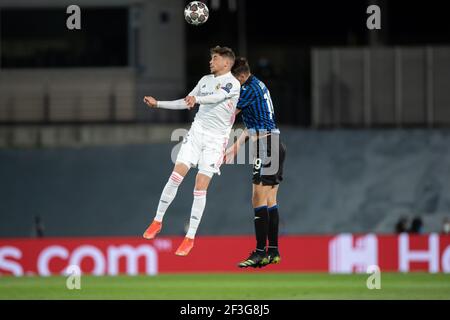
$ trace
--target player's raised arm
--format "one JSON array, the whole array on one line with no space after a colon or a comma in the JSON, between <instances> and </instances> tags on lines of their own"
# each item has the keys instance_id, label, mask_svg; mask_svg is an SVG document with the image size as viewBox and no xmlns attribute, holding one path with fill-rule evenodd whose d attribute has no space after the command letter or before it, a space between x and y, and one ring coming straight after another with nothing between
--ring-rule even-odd
<instances>
[{"instance_id":1,"label":"player's raised arm","mask_svg":"<svg viewBox=\"0 0 450 320\"><path fill-rule=\"evenodd\" d=\"M149 107L156 108L169 109L176 110L189 109L191 108L186 102L184 99L180 99L171 101L159 101L154 98L154 97L150 96L146 96L144 97L144 101Z\"/></svg>"},{"instance_id":2,"label":"player's raised arm","mask_svg":"<svg viewBox=\"0 0 450 320\"><path fill-rule=\"evenodd\" d=\"M158 101L157 104L157 108L170 109L175 110L190 109L191 107L187 104L186 103L184 99L177 99L179 100L167 101Z\"/></svg>"}]
</instances>

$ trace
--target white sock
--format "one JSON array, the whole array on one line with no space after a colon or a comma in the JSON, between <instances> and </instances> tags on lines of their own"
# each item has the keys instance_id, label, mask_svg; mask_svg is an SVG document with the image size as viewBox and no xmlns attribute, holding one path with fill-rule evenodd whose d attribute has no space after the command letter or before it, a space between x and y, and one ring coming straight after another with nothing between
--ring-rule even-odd
<instances>
[{"instance_id":1,"label":"white sock","mask_svg":"<svg viewBox=\"0 0 450 320\"><path fill-rule=\"evenodd\" d=\"M179 186L183 180L183 176L173 171L162 192L159 202L156 215L154 220L162 222L165 213L167 209L175 197Z\"/></svg>"},{"instance_id":2,"label":"white sock","mask_svg":"<svg viewBox=\"0 0 450 320\"><path fill-rule=\"evenodd\" d=\"M194 198L192 207L191 212L189 227L186 237L193 239L195 238L195 236L196 232L201 220L206 203L206 195L207 191L205 190L194 190Z\"/></svg>"}]
</instances>

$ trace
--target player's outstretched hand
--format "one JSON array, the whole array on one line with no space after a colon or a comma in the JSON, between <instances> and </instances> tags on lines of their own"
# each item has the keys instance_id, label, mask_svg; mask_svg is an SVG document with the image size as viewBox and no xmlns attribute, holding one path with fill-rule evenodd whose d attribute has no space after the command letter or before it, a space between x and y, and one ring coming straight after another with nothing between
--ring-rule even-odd
<instances>
[{"instance_id":1,"label":"player's outstretched hand","mask_svg":"<svg viewBox=\"0 0 450 320\"><path fill-rule=\"evenodd\" d=\"M196 99L195 96L186 96L184 99L189 109L193 108L194 107L196 103Z\"/></svg>"},{"instance_id":2,"label":"player's outstretched hand","mask_svg":"<svg viewBox=\"0 0 450 320\"><path fill-rule=\"evenodd\" d=\"M154 97L150 96L145 96L143 100L149 107L156 108L157 106L157 101Z\"/></svg>"}]
</instances>

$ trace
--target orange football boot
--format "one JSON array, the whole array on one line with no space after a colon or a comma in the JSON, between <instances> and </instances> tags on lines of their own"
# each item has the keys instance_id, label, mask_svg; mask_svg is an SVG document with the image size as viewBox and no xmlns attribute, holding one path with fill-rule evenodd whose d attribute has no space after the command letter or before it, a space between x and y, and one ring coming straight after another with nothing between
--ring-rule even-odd
<instances>
[{"instance_id":1,"label":"orange football boot","mask_svg":"<svg viewBox=\"0 0 450 320\"><path fill-rule=\"evenodd\" d=\"M159 221L154 220L146 230L143 235L144 238L149 240L154 239L157 234L161 231L162 226L162 222L157 222Z\"/></svg>"},{"instance_id":2,"label":"orange football boot","mask_svg":"<svg viewBox=\"0 0 450 320\"><path fill-rule=\"evenodd\" d=\"M178 248L175 254L181 256L187 256L193 247L194 245L194 239L193 239L186 237L185 237L183 241L179 247Z\"/></svg>"}]
</instances>

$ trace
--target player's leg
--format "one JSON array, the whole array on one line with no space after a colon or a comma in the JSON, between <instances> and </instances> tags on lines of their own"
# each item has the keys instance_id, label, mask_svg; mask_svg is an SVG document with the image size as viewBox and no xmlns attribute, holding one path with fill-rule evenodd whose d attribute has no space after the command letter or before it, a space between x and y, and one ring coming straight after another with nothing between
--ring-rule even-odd
<instances>
[{"instance_id":1,"label":"player's leg","mask_svg":"<svg viewBox=\"0 0 450 320\"><path fill-rule=\"evenodd\" d=\"M281 147L276 147L272 149L271 139L269 138L262 144L257 146L257 156L253 168L253 194L252 201L255 213L255 232L257 240L257 248L247 260L240 263L240 267L250 266L257 267L263 267L271 262L271 256L275 256L273 251L270 256L266 250L266 244L269 237L270 227L271 222L268 207L273 207L273 204L276 203L276 193L278 189L277 185L281 182L282 178L284 160L285 156L285 145L276 143ZM270 155L278 156L278 161L274 162L270 161ZM271 171L276 169L269 166L278 162L278 167L275 173ZM272 218L273 225L278 227L278 222ZM273 240L273 233L270 238Z\"/></svg>"},{"instance_id":2,"label":"player's leg","mask_svg":"<svg viewBox=\"0 0 450 320\"><path fill-rule=\"evenodd\" d=\"M254 213L254 226L256 241L256 249L251 253L249 257L238 264L239 267L260 267L265 265L268 261L266 258L266 246L268 230L268 218L267 201L268 193L271 188L267 183L263 183L263 176L262 169L266 162L269 154L270 144L267 144L268 139L251 140L252 142L253 150L256 150L256 156L253 165L253 176L252 180L253 184L252 195L252 202Z\"/></svg>"},{"instance_id":3,"label":"player's leg","mask_svg":"<svg viewBox=\"0 0 450 320\"><path fill-rule=\"evenodd\" d=\"M175 164L174 169L166 185L163 190L158 206L157 211L155 218L156 221L162 222L165 213L168 208L175 197L179 186L188 172L190 168L187 164L179 162Z\"/></svg>"},{"instance_id":4,"label":"player's leg","mask_svg":"<svg viewBox=\"0 0 450 320\"><path fill-rule=\"evenodd\" d=\"M184 240L176 252L176 254L184 256L188 254L193 247L195 235L201 220L206 204L206 200L207 190L212 177L215 173L220 174L220 170L219 169L222 162L226 144L226 138L221 139L203 134L198 139L201 152L200 153L198 163L198 172L193 193L193 203L192 205L188 231Z\"/></svg>"},{"instance_id":5,"label":"player's leg","mask_svg":"<svg viewBox=\"0 0 450 320\"><path fill-rule=\"evenodd\" d=\"M261 184L253 184L252 197L252 202L254 213L254 223L256 239L256 250L261 251L265 251L266 244L268 232L268 225L269 221L268 210L268 204L267 199L272 186L269 186Z\"/></svg>"},{"instance_id":6,"label":"player's leg","mask_svg":"<svg viewBox=\"0 0 450 320\"><path fill-rule=\"evenodd\" d=\"M162 227L162 221L166 211L176 195L179 186L192 165L197 164L200 151L201 150L198 143L198 136L195 131L189 131L185 138L183 139L183 143L177 156L174 169L167 182L164 188L159 201L156 215L153 221L144 234L144 238L149 239L153 239L160 231Z\"/></svg>"},{"instance_id":7,"label":"player's leg","mask_svg":"<svg viewBox=\"0 0 450 320\"><path fill-rule=\"evenodd\" d=\"M193 195L193 202L191 210L188 232L187 232L186 236L176 252L176 255L184 256L188 255L191 249L193 248L195 236L203 214L206 205L206 201L207 189L213 174L209 172L199 171L197 175Z\"/></svg>"},{"instance_id":8,"label":"player's leg","mask_svg":"<svg viewBox=\"0 0 450 320\"><path fill-rule=\"evenodd\" d=\"M253 183L252 198L252 202L254 213L254 226L256 241L256 249L252 252L248 258L239 263L238 267L261 267L268 263L266 256L266 247L268 234L269 222L268 204L267 199L272 186L263 185L262 183L258 184Z\"/></svg>"},{"instance_id":9,"label":"player's leg","mask_svg":"<svg viewBox=\"0 0 450 320\"><path fill-rule=\"evenodd\" d=\"M168 208L177 194L178 187L179 187L190 168L185 163L177 162L161 194L157 209L157 211L153 221L144 233L143 237L147 239L153 239L161 231L163 218Z\"/></svg>"},{"instance_id":10,"label":"player's leg","mask_svg":"<svg viewBox=\"0 0 450 320\"><path fill-rule=\"evenodd\" d=\"M200 171L199 171L196 177L195 187L193 193L194 197L191 212L189 227L186 237L193 239L194 238L201 220L206 204L206 200L207 190L212 177L212 174Z\"/></svg>"},{"instance_id":11,"label":"player's leg","mask_svg":"<svg viewBox=\"0 0 450 320\"><path fill-rule=\"evenodd\" d=\"M268 198L267 198L269 222L268 227L268 245L267 250L268 262L273 264L279 263L281 259L278 248L278 242L279 220L279 216L277 200L277 194L279 185L275 185L268 193Z\"/></svg>"},{"instance_id":12,"label":"player's leg","mask_svg":"<svg viewBox=\"0 0 450 320\"><path fill-rule=\"evenodd\" d=\"M279 166L277 172L274 176L270 177L270 181L273 183L273 188L269 191L267 201L268 205L269 219L268 243L269 242L267 253L268 263L279 263L281 260L278 243L279 219L279 214L277 198L277 194L279 189L279 185L283 179L283 172L284 164L286 153L286 146L280 142L279 145L279 150L278 154L279 158Z\"/></svg>"}]
</instances>

